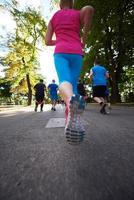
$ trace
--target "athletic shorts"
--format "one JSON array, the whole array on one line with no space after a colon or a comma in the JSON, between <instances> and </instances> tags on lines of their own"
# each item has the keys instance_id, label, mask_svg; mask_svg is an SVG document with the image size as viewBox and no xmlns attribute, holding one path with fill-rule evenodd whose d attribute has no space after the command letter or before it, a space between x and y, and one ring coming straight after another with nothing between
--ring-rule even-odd
<instances>
[{"instance_id":1,"label":"athletic shorts","mask_svg":"<svg viewBox=\"0 0 134 200\"><path fill-rule=\"evenodd\" d=\"M72 84L73 89L73 93L75 94L79 93L77 91L77 84L81 71L83 63L83 56L78 54L73 54L57 53L58 54L54 54L54 58L55 66L57 73L59 81L59 84L66 82L68 82Z\"/></svg>"},{"instance_id":2,"label":"athletic shorts","mask_svg":"<svg viewBox=\"0 0 134 200\"><path fill-rule=\"evenodd\" d=\"M54 94L56 95L50 95L50 99L53 101L57 101L58 99L58 95Z\"/></svg>"},{"instance_id":3,"label":"athletic shorts","mask_svg":"<svg viewBox=\"0 0 134 200\"><path fill-rule=\"evenodd\" d=\"M39 104L43 104L44 103L44 99L36 99L36 103Z\"/></svg>"},{"instance_id":4,"label":"athletic shorts","mask_svg":"<svg viewBox=\"0 0 134 200\"><path fill-rule=\"evenodd\" d=\"M106 95L105 96L106 92L106 86L102 85L98 86L93 86L93 97L103 97L103 99Z\"/></svg>"}]
</instances>

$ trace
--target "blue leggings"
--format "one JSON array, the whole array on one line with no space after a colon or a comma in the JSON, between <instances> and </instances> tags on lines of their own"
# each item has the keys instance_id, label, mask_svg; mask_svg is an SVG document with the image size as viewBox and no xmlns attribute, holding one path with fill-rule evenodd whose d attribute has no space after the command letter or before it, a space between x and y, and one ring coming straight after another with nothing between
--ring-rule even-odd
<instances>
[{"instance_id":1,"label":"blue leggings","mask_svg":"<svg viewBox=\"0 0 134 200\"><path fill-rule=\"evenodd\" d=\"M73 93L76 94L77 94L77 84L81 71L83 63L83 59L82 55L77 54L73 54L59 53L60 54L56 53L58 54L54 54L54 60L57 73L59 80L59 84L63 83L64 82L68 82L72 84L73 89Z\"/></svg>"}]
</instances>

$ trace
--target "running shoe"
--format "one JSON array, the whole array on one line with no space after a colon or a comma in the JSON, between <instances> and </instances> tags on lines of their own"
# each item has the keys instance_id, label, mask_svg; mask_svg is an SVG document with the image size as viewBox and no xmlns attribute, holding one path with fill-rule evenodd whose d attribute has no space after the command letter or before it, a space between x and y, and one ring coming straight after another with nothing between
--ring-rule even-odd
<instances>
[{"instance_id":1,"label":"running shoe","mask_svg":"<svg viewBox=\"0 0 134 200\"><path fill-rule=\"evenodd\" d=\"M67 140L67 141L79 143L79 142L83 141L83 137L85 133L85 131L83 125L81 121L81 115L83 112L85 108L85 101L83 97L79 95L75 95L71 97L69 104L69 112L67 118L67 123L65 128L65 132Z\"/></svg>"},{"instance_id":2,"label":"running shoe","mask_svg":"<svg viewBox=\"0 0 134 200\"><path fill-rule=\"evenodd\" d=\"M100 103L101 107L100 112L102 114L107 114L105 108L107 104L102 102Z\"/></svg>"}]
</instances>

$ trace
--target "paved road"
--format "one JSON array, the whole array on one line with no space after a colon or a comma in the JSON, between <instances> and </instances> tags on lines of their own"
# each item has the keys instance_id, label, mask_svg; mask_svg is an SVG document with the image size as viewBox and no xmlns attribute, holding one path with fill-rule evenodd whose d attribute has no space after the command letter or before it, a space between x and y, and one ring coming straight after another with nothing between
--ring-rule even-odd
<instances>
[{"instance_id":1,"label":"paved road","mask_svg":"<svg viewBox=\"0 0 134 200\"><path fill-rule=\"evenodd\" d=\"M46 107L46 111L42 113L35 113L30 109L19 109L0 112L0 200L134 200L134 108L130 107L114 107L110 115L101 115L98 111L98 107L93 105L89 105L86 110L83 117L85 121L87 131L87 135L85 140L82 144L73 146L67 143L63 132L64 128L45 128L50 118L63 118L63 110L59 106L56 112L49 111L50 107Z\"/></svg>"}]
</instances>

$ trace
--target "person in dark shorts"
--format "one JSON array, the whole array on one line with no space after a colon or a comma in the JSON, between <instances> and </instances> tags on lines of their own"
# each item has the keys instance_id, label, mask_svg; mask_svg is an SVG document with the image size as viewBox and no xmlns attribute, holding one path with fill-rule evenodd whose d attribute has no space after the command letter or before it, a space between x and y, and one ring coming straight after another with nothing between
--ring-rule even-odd
<instances>
[{"instance_id":1,"label":"person in dark shorts","mask_svg":"<svg viewBox=\"0 0 134 200\"><path fill-rule=\"evenodd\" d=\"M36 99L35 106L35 112L37 112L38 105L40 104L40 110L42 113L44 104L44 99L45 93L46 85L44 84L42 79L39 80L41 81L34 86L35 94L35 101Z\"/></svg>"},{"instance_id":2,"label":"person in dark shorts","mask_svg":"<svg viewBox=\"0 0 134 200\"><path fill-rule=\"evenodd\" d=\"M105 111L106 103L105 98L106 94L107 84L107 80L109 77L109 75L105 67L103 67L100 63L100 59L98 58L96 58L94 66L91 68L89 77L92 81L93 97L93 98L96 102L100 104L101 108L99 113L106 114L106 109Z\"/></svg>"},{"instance_id":3,"label":"person in dark shorts","mask_svg":"<svg viewBox=\"0 0 134 200\"><path fill-rule=\"evenodd\" d=\"M56 111L56 108L55 107L57 103L58 99L58 93L57 95L58 86L55 82L55 80L52 80L52 83L48 85L49 92L52 106L51 110Z\"/></svg>"},{"instance_id":4,"label":"person in dark shorts","mask_svg":"<svg viewBox=\"0 0 134 200\"><path fill-rule=\"evenodd\" d=\"M83 82L80 78L77 85L78 94L84 97L85 101L85 105L87 105L87 100L88 98L87 93L85 87L85 85L84 80Z\"/></svg>"},{"instance_id":5,"label":"person in dark shorts","mask_svg":"<svg viewBox=\"0 0 134 200\"><path fill-rule=\"evenodd\" d=\"M86 92L85 88L84 83L80 78L77 85L78 94L79 94L84 97L86 96Z\"/></svg>"}]
</instances>

